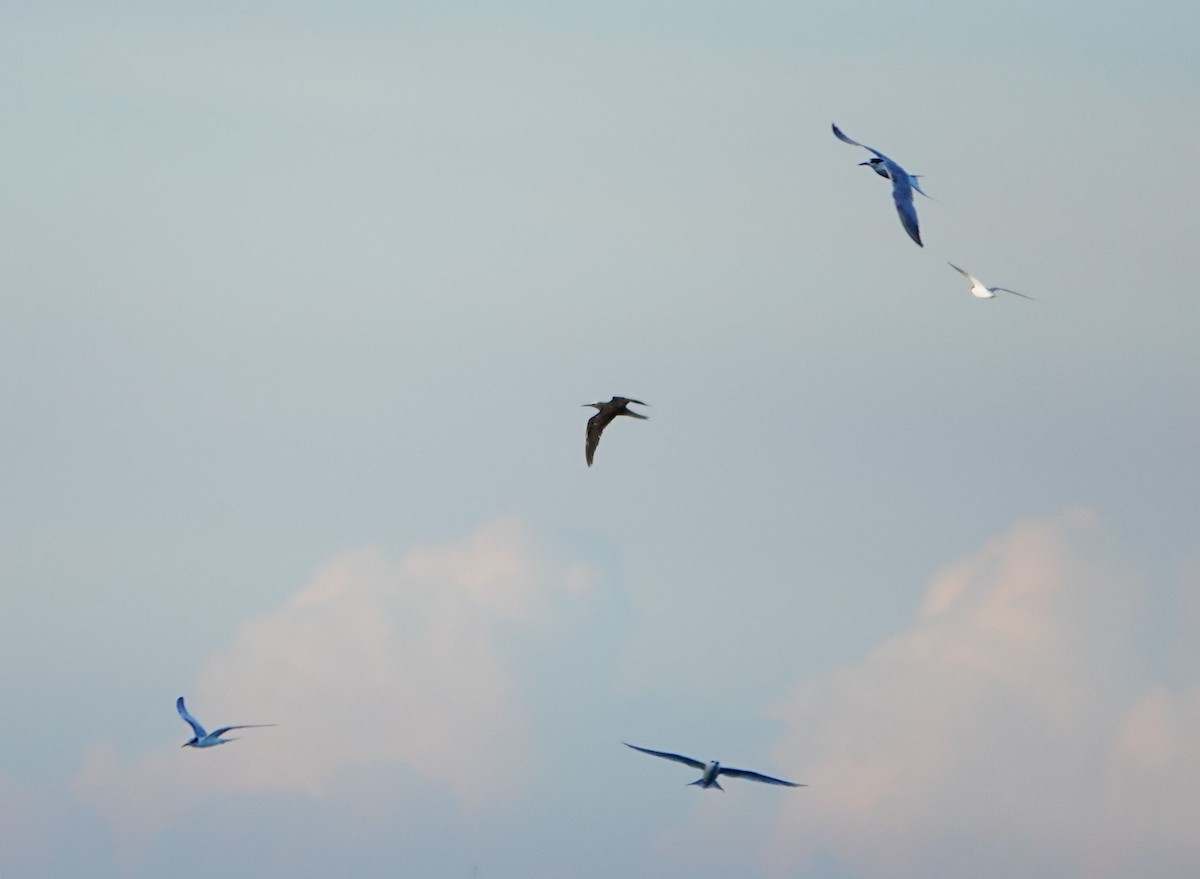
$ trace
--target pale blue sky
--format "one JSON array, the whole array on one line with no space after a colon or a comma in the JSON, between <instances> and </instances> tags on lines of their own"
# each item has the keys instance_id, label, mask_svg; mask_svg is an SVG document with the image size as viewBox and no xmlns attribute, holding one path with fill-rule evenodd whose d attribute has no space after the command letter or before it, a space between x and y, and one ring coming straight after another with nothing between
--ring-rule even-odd
<instances>
[{"instance_id":1,"label":"pale blue sky","mask_svg":"<svg viewBox=\"0 0 1200 879\"><path fill-rule=\"evenodd\" d=\"M210 3L187 12L151 4L11 4L0 16L0 302L0 584L0 688L8 721L0 778L0 875L31 877L355 876L588 877L750 876L849 879L926 875L1181 876L1198 861L1191 802L1153 773L1200 784L1200 482L1193 270L1200 186L1189 165L1200 146L1200 13L1192 3L870 4L822 8L792 4ZM883 183L828 131L833 122L923 175L922 250L903 235ZM811 782L799 792L731 783L725 795L685 788L686 770L621 748L621 739ZM649 401L650 421L615 423L590 470L583 463L584 402L618 393ZM215 752L193 753L171 703L182 692L202 721L282 723ZM1038 299L974 301L947 261ZM471 766L491 749L512 772L481 770L477 792L441 759L453 744ZM1057 780L1036 823L1018 798L1033 764ZM326 627L298 610L326 576L340 583ZM1084 834L1037 835L1066 817L1115 847L1098 866ZM327 752L311 751L306 710L332 715ZM410 569L429 552L459 560L424 578ZM1088 805L1132 802L1148 826ZM1065 753L1079 754L1078 775L1053 776ZM1090 769L1113 786L1098 794L1081 781ZM915 799L902 809L890 798L902 780ZM321 677L338 668L346 693Z\"/></svg>"}]
</instances>

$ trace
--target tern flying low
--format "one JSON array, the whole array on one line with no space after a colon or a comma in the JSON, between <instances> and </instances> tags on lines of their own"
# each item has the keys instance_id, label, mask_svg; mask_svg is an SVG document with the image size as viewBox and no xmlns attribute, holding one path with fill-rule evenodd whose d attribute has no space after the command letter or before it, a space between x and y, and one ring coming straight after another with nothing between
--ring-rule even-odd
<instances>
[{"instance_id":1,"label":"tern flying low","mask_svg":"<svg viewBox=\"0 0 1200 879\"><path fill-rule=\"evenodd\" d=\"M189 724L194 732L194 737L180 747L189 747L204 748L226 743L236 739L225 739L220 737L233 730L248 728L256 728L272 726L277 724L253 724L225 726L208 733L188 712L184 703L184 697L179 696L175 705L182 719Z\"/></svg>"},{"instance_id":2,"label":"tern flying low","mask_svg":"<svg viewBox=\"0 0 1200 879\"><path fill-rule=\"evenodd\" d=\"M637 400L618 396L614 397L605 403L599 401L582 405L586 407L593 407L598 410L596 414L590 418L587 424L586 433L585 453L588 466L592 466L593 458L602 433L611 421L618 416L627 416L644 420L648 417L627 409L629 403L645 406L649 405Z\"/></svg>"},{"instance_id":3,"label":"tern flying low","mask_svg":"<svg viewBox=\"0 0 1200 879\"><path fill-rule=\"evenodd\" d=\"M952 263L947 263L953 268L965 277L971 282L971 287L969 292L975 297L983 299L994 299L997 292L1007 292L1028 299L1033 300L1034 298L1025 294L1006 288L1000 287L987 287L976 277L960 268Z\"/></svg>"},{"instance_id":4,"label":"tern flying low","mask_svg":"<svg viewBox=\"0 0 1200 879\"><path fill-rule=\"evenodd\" d=\"M893 185L893 199L902 225L913 241L922 246L917 215L913 202L913 190L921 191L915 179L916 175L911 175L898 164L876 149L849 138L833 123L832 130L838 139L848 144L862 147L874 154L875 158L859 164L869 166L878 174L891 180Z\"/></svg>"},{"instance_id":5,"label":"tern flying low","mask_svg":"<svg viewBox=\"0 0 1200 879\"><path fill-rule=\"evenodd\" d=\"M723 766L717 761L703 762L679 754L657 751L632 745L628 743L622 743L631 748L655 756L681 763L703 771L702 777L688 784L708 788L713 787L724 790L718 782L718 776L723 775L736 778L742 778L768 784L792 787L808 786L764 775L756 772Z\"/></svg>"}]
</instances>

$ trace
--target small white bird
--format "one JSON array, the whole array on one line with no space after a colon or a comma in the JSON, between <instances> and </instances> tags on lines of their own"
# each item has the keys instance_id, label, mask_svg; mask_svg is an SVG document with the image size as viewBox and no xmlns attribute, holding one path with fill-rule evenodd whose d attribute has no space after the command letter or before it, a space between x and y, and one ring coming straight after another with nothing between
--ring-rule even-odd
<instances>
[{"instance_id":1,"label":"small white bird","mask_svg":"<svg viewBox=\"0 0 1200 879\"><path fill-rule=\"evenodd\" d=\"M1007 292L1028 299L1033 300L1034 298L1025 294L1006 288L1000 287L987 287L976 277L960 268L952 263L947 263L953 268L965 277L971 282L971 287L969 292L974 296L981 299L988 299L995 298L996 292Z\"/></svg>"},{"instance_id":2,"label":"small white bird","mask_svg":"<svg viewBox=\"0 0 1200 879\"><path fill-rule=\"evenodd\" d=\"M703 771L702 777L687 786L697 785L703 788L713 787L723 791L717 779L720 775L751 780L769 784L793 787L807 786L764 775L753 771L724 767L717 761L703 762L678 754L657 751L623 743L630 748L655 756L681 763Z\"/></svg>"},{"instance_id":3,"label":"small white bird","mask_svg":"<svg viewBox=\"0 0 1200 879\"><path fill-rule=\"evenodd\" d=\"M224 726L209 733L188 712L184 703L184 697L180 696L177 700L176 705L178 713L191 727L195 736L180 747L189 747L204 748L226 743L237 739L225 739L221 738L224 734L237 729L276 726L276 724L256 724Z\"/></svg>"},{"instance_id":4,"label":"small white bird","mask_svg":"<svg viewBox=\"0 0 1200 879\"><path fill-rule=\"evenodd\" d=\"M879 151L846 136L834 123L831 128L838 139L848 144L862 147L873 153L876 158L859 164L872 168L877 174L891 180L893 185L893 198L901 223L908 234L919 246L923 246L920 236L919 225L912 194L914 189L924 195L916 182L916 175L911 175L898 164Z\"/></svg>"}]
</instances>

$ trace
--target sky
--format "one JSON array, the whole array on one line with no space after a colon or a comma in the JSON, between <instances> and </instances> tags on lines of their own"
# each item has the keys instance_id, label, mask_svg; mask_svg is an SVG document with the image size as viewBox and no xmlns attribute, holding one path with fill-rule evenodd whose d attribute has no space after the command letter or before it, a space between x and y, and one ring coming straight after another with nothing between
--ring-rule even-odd
<instances>
[{"instance_id":1,"label":"sky","mask_svg":"<svg viewBox=\"0 0 1200 879\"><path fill-rule=\"evenodd\" d=\"M0 685L7 743L0 756L0 875L20 879L257 876L844 879L1195 876L1200 859L1200 414L1194 278L1200 139L1200 8L1189 1L949 4L347 2L118 3L8 3L0 13L0 530ZM885 182L858 165L870 155L831 136L832 122L922 176L921 249L900 228ZM807 783L794 790L729 779L724 793L686 786L698 773L627 749L622 741ZM649 420L614 422L588 469L582 452L588 402L619 394L647 401ZM273 723L219 749L181 749L190 732L172 707L180 694L203 724ZM974 300L949 262L1035 299Z\"/></svg>"}]
</instances>

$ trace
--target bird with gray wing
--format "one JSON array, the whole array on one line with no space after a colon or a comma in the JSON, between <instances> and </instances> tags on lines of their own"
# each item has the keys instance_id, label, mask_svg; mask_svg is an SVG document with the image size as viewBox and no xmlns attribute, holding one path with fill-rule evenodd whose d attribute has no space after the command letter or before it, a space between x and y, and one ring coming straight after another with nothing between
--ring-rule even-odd
<instances>
[{"instance_id":1,"label":"bird with gray wing","mask_svg":"<svg viewBox=\"0 0 1200 879\"><path fill-rule=\"evenodd\" d=\"M861 166L867 166L876 172L876 174L886 179L891 180L891 174L888 168L888 163L883 159L875 156L865 162L858 163ZM924 175L910 174L908 176L910 184L915 191L927 198L932 198L920 188L919 178Z\"/></svg>"},{"instance_id":2,"label":"bird with gray wing","mask_svg":"<svg viewBox=\"0 0 1200 879\"><path fill-rule=\"evenodd\" d=\"M875 158L858 164L872 168L877 174L891 180L893 185L893 199L902 225L914 242L922 246L917 215L913 201L913 193L914 189L924 195L916 181L916 175L911 175L897 163L879 151L846 136L834 123L831 129L838 139L848 144L862 147L874 154Z\"/></svg>"},{"instance_id":3,"label":"bird with gray wing","mask_svg":"<svg viewBox=\"0 0 1200 879\"><path fill-rule=\"evenodd\" d=\"M226 743L237 739L221 738L228 732L238 729L268 727L277 724L251 724L226 726L208 733L185 708L184 697L179 696L175 705L182 719L190 725L194 733L194 737L180 747L206 748Z\"/></svg>"},{"instance_id":4,"label":"bird with gray wing","mask_svg":"<svg viewBox=\"0 0 1200 879\"><path fill-rule=\"evenodd\" d=\"M971 286L969 292L977 298L986 299L994 299L997 292L1007 292L1028 299L1036 301L1033 297L1027 295L1007 288L999 287L987 287L976 277L962 269L952 263L947 263L971 282Z\"/></svg>"},{"instance_id":5,"label":"bird with gray wing","mask_svg":"<svg viewBox=\"0 0 1200 879\"><path fill-rule=\"evenodd\" d=\"M701 778L688 784L707 788L713 787L723 791L717 777L723 775L735 778L742 778L768 784L792 787L808 786L803 784L795 783L751 771L722 766L717 760L705 763L683 755L653 750L623 743L628 747L641 752L683 764L703 771Z\"/></svg>"},{"instance_id":6,"label":"bird with gray wing","mask_svg":"<svg viewBox=\"0 0 1200 879\"><path fill-rule=\"evenodd\" d=\"M644 420L648 417L628 409L628 405L632 403L643 406L649 405L637 400L618 396L615 396L607 402L594 402L582 405L586 407L593 407L597 409L597 413L588 420L586 431L585 454L588 467L592 466L594 454L598 445L602 433L609 423L619 416L627 416Z\"/></svg>"}]
</instances>

